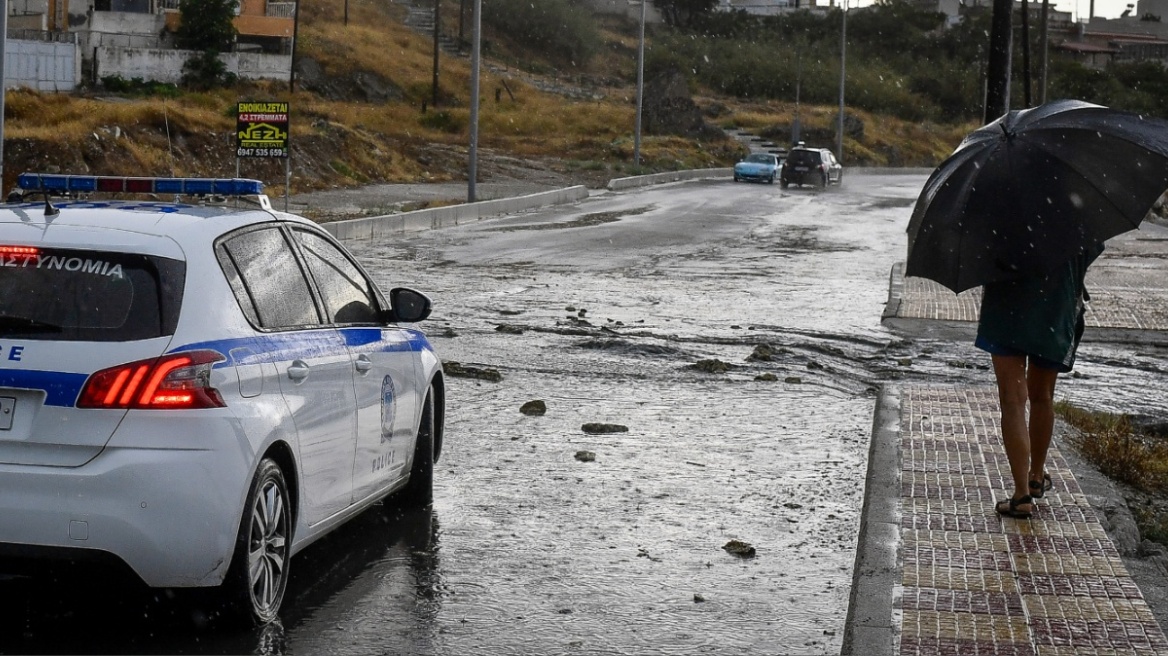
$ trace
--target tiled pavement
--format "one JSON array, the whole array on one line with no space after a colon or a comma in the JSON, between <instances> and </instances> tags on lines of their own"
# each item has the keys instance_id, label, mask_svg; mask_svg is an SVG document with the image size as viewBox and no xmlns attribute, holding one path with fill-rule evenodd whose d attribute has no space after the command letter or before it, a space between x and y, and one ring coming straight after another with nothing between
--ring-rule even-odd
<instances>
[{"instance_id":1,"label":"tiled pavement","mask_svg":"<svg viewBox=\"0 0 1168 656\"><path fill-rule=\"evenodd\" d=\"M1047 466L1055 484L1028 521L998 517L994 502L1007 496L1013 487L998 425L998 405L995 387L907 385L886 387L877 408L854 583L842 654L869 656L1168 656L1168 639L1103 528L1055 442ZM1089 269L1087 283L1093 297L1087 315L1087 340L1168 343L1168 228L1152 225L1110 241L1104 255ZM884 324L907 334L966 339L975 331L980 295L978 289L957 295L928 280L904 277L899 264L892 273Z\"/></svg>"},{"instance_id":2,"label":"tiled pavement","mask_svg":"<svg viewBox=\"0 0 1168 656\"><path fill-rule=\"evenodd\" d=\"M1054 483L1029 521L999 517L992 506L1012 488L1007 460L1000 439L996 391L992 387L910 386L900 390L900 490L899 501L900 575L894 581L892 651L895 655L1162 656L1168 653L1168 641L1056 446L1052 447L1048 468Z\"/></svg>"}]
</instances>

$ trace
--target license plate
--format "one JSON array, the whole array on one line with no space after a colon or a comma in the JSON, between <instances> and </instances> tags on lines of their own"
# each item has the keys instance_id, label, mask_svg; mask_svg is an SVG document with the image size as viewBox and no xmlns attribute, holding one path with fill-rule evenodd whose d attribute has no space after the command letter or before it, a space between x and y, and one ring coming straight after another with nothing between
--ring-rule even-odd
<instances>
[{"instance_id":1,"label":"license plate","mask_svg":"<svg viewBox=\"0 0 1168 656\"><path fill-rule=\"evenodd\" d=\"M12 429L15 404L15 398L11 397L0 397L0 430L8 430Z\"/></svg>"},{"instance_id":2,"label":"license plate","mask_svg":"<svg viewBox=\"0 0 1168 656\"><path fill-rule=\"evenodd\" d=\"M804 172L809 170L808 167L801 167L798 166L794 167L796 171L799 171Z\"/></svg>"}]
</instances>

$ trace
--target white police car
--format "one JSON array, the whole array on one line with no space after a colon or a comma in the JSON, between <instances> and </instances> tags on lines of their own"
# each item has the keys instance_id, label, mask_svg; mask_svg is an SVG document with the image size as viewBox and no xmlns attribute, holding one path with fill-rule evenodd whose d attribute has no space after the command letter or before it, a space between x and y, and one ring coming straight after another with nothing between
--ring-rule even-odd
<instances>
[{"instance_id":1,"label":"white police car","mask_svg":"<svg viewBox=\"0 0 1168 656\"><path fill-rule=\"evenodd\" d=\"M433 466L443 443L444 386L440 361L422 332L397 325L426 319L432 306L426 295L398 287L386 299L347 251L312 221L271 209L258 181L131 178L22 174L19 186L43 201L0 204L0 555L13 563L25 558L119 558L151 587L220 587L233 612L263 623L277 617L293 554L392 492L419 506L430 502ZM100 191L256 197L253 209L157 202L75 200ZM53 194L75 197L53 205Z\"/></svg>"}]
</instances>

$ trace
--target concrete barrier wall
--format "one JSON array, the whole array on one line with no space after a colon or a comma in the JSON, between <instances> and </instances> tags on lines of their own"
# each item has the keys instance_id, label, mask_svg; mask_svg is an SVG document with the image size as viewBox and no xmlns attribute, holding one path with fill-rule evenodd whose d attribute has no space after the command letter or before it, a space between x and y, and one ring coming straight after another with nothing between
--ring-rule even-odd
<instances>
[{"instance_id":1,"label":"concrete barrier wall","mask_svg":"<svg viewBox=\"0 0 1168 656\"><path fill-rule=\"evenodd\" d=\"M372 217L326 223L321 226L341 241L352 241L369 240L402 235L414 232L475 222L484 218L498 216L546 206L576 202L588 197L590 191L584 186L574 186L568 188L510 198L506 198Z\"/></svg>"},{"instance_id":2,"label":"concrete barrier wall","mask_svg":"<svg viewBox=\"0 0 1168 656\"><path fill-rule=\"evenodd\" d=\"M733 176L733 168L717 168L713 169L703 169L669 172L613 179L609 181L607 188L613 191L679 181L712 178L729 178Z\"/></svg>"}]
</instances>

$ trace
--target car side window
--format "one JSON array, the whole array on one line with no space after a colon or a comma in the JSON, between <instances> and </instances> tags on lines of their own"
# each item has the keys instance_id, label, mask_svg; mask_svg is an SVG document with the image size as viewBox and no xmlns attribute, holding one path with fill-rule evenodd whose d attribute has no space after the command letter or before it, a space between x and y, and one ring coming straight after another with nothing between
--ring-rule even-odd
<instances>
[{"instance_id":1,"label":"car side window","mask_svg":"<svg viewBox=\"0 0 1168 656\"><path fill-rule=\"evenodd\" d=\"M308 282L293 253L291 246L279 228L271 226L236 234L221 242L217 249L217 255L240 305L249 320L264 329L278 329L319 325L321 321Z\"/></svg>"},{"instance_id":2,"label":"car side window","mask_svg":"<svg viewBox=\"0 0 1168 656\"><path fill-rule=\"evenodd\" d=\"M338 324L369 323L378 323L378 305L372 284L361 271L339 248L322 236L307 230L293 229L293 233L301 248L306 264L323 298L326 310L331 321Z\"/></svg>"}]
</instances>

